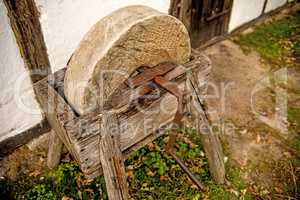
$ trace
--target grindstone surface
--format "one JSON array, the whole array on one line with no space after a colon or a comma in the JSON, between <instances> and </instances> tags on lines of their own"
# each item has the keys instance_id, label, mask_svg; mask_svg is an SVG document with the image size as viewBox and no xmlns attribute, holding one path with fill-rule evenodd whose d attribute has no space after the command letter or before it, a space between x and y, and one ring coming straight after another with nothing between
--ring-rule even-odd
<instances>
[{"instance_id":1,"label":"grindstone surface","mask_svg":"<svg viewBox=\"0 0 300 200\"><path fill-rule=\"evenodd\" d=\"M133 74L138 67L142 66L147 66L152 67L163 62L172 62L182 64L189 60L191 50L190 43L190 39L187 31L183 24L175 18L166 14L161 13L151 8L143 6L131 6L117 10L110 15L102 19L90 29L81 42L68 63L64 83L64 89L66 98L76 111L82 115L102 107L125 80Z\"/></svg>"}]
</instances>

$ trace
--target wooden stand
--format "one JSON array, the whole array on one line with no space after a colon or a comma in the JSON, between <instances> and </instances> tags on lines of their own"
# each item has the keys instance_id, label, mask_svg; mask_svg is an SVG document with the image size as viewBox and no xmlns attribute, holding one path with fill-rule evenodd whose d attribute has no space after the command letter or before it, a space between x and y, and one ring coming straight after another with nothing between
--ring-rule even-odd
<instances>
[{"instance_id":1,"label":"wooden stand","mask_svg":"<svg viewBox=\"0 0 300 200\"><path fill-rule=\"evenodd\" d=\"M93 178L104 173L108 194L110 199L127 199L128 193L124 166L123 160L127 158L130 153L144 146L163 134L162 127L169 127L174 118L175 112L160 112L160 106L163 101L165 110L177 110L177 99L172 94L165 92L159 97L150 101L146 101L141 105L146 112L141 112L134 106L129 105L123 106L123 111L115 115L109 112L102 113L96 112L92 112L86 115L79 116L66 101L64 97L63 86L63 81L65 68L35 84L34 89L38 95L38 99L47 118L55 133L51 135L48 158L48 166L53 167L57 165L60 156L61 146L61 142L65 145L84 173L88 177ZM211 172L216 182L220 184L224 184L225 176L222 148L218 138L212 131L203 108L200 91L204 91L207 85L209 74L211 70L211 64L209 59L205 56L195 51L190 62L183 66L189 71L178 77L173 77L171 72L163 76L168 80L173 80L181 88L188 88L191 101L187 105L200 124L204 124L208 129L202 130L199 125L198 127L209 163ZM111 104L118 105L123 105L127 102L126 98L113 98ZM128 93L131 89L124 84L120 95Z\"/></svg>"}]
</instances>

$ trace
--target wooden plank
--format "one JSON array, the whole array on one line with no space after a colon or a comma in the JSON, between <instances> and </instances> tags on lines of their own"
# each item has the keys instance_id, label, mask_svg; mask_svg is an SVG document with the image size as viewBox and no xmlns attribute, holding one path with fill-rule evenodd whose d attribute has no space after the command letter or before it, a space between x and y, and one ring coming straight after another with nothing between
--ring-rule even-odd
<instances>
[{"instance_id":1,"label":"wooden plank","mask_svg":"<svg viewBox=\"0 0 300 200\"><path fill-rule=\"evenodd\" d=\"M169 14L177 18L179 18L180 10L180 2L183 0L171 0L170 5Z\"/></svg>"},{"instance_id":2,"label":"wooden plank","mask_svg":"<svg viewBox=\"0 0 300 200\"><path fill-rule=\"evenodd\" d=\"M128 192L126 178L124 163L122 159L122 153L120 147L120 132L119 123L116 114L104 113L102 117L102 129L101 131L102 135L101 139L99 143L100 155L100 159L102 166L103 172L105 179L106 187L109 199L114 200L124 200L128 199Z\"/></svg>"},{"instance_id":3,"label":"wooden plank","mask_svg":"<svg viewBox=\"0 0 300 200\"><path fill-rule=\"evenodd\" d=\"M87 115L78 116L65 100L63 93L63 81L65 69L63 69L50 76L46 79L37 83L34 88L38 91L40 101L43 109L52 127L75 159L79 164L82 170L87 176L92 178L101 174L101 164L99 160L99 143L102 117L101 113L94 112ZM162 93L160 98L154 99L145 104L142 104L137 107L126 110L120 114L120 126L122 134L120 141L122 150L127 155L141 146L137 143L148 141L152 138L156 138L156 135L153 136L153 132L171 123L173 120L175 112L171 112L177 110L177 101L175 97L168 93ZM211 70L211 63L209 59L199 52L193 51L192 61L183 65L188 69L191 69L192 73L198 73L199 82L204 83L208 81L208 77ZM182 78L174 80L183 88L185 84L185 75ZM172 78L172 73L166 77ZM160 107L163 106L163 111Z\"/></svg>"},{"instance_id":4,"label":"wooden plank","mask_svg":"<svg viewBox=\"0 0 300 200\"><path fill-rule=\"evenodd\" d=\"M143 73L141 73L137 75L133 78L128 79L127 84L131 87L133 88L140 85L144 85L145 84L151 80L156 76L165 74L170 71L174 69L176 66L175 64L171 63L163 63L161 64L160 64L151 68L149 68Z\"/></svg>"},{"instance_id":5,"label":"wooden plank","mask_svg":"<svg viewBox=\"0 0 300 200\"><path fill-rule=\"evenodd\" d=\"M7 13L10 20L10 23L14 33L21 55L24 60L29 71L30 76L33 83L37 82L45 77L49 74L51 74L51 70L47 52L39 19L39 12L35 4L34 0L5 0L3 1L7 9L8 13Z\"/></svg>"},{"instance_id":6,"label":"wooden plank","mask_svg":"<svg viewBox=\"0 0 300 200\"><path fill-rule=\"evenodd\" d=\"M79 161L79 157L78 154L73 147L72 140L74 137L70 136L64 127L66 120L70 120L76 118L74 113L70 106L66 104L63 98L50 86L48 82L48 78L46 78L33 85L37 95L37 98L46 117L50 125L57 135L66 146L69 151L73 156L76 161ZM49 79L53 78L52 75Z\"/></svg>"},{"instance_id":7,"label":"wooden plank","mask_svg":"<svg viewBox=\"0 0 300 200\"><path fill-rule=\"evenodd\" d=\"M59 164L61 156L62 149L63 147L63 143L60 139L56 134L55 131L52 130L50 134L49 135L49 142L48 146L49 146L47 157L47 167L51 169L55 167Z\"/></svg>"},{"instance_id":8,"label":"wooden plank","mask_svg":"<svg viewBox=\"0 0 300 200\"><path fill-rule=\"evenodd\" d=\"M209 40L213 38L217 35L217 31L219 26L218 24L219 19L218 18L216 19L208 22L208 23L210 27L209 35L208 36L210 37L206 40ZM216 13L217 15L217 10L218 2L222 0L214 0L212 1L211 2L211 6L209 11L209 15L206 18L206 22L208 18L215 15Z\"/></svg>"},{"instance_id":9,"label":"wooden plank","mask_svg":"<svg viewBox=\"0 0 300 200\"><path fill-rule=\"evenodd\" d=\"M46 119L43 119L40 123L31 128L16 135L17 136L10 137L0 142L0 159L5 156L11 153L17 148L28 143L34 138L36 138L40 136L45 133L47 133L52 130L51 129Z\"/></svg>"},{"instance_id":10,"label":"wooden plank","mask_svg":"<svg viewBox=\"0 0 300 200\"><path fill-rule=\"evenodd\" d=\"M202 84L198 83L198 77L193 74L188 74L186 85L188 91L190 91L190 101L187 105L188 109L191 113L194 119L194 126L198 128L198 132L200 135L203 146L208 160L210 171L216 183L221 184L225 184L225 174L224 157L223 153L222 146L218 137L213 131L210 123L209 122L205 112L201 97L201 92L200 88Z\"/></svg>"},{"instance_id":11,"label":"wooden plank","mask_svg":"<svg viewBox=\"0 0 300 200\"><path fill-rule=\"evenodd\" d=\"M205 19L209 16L210 8L210 1L208 0L205 0L201 1L193 1L193 11L192 26L193 28L190 34L191 36L192 45L193 47L197 47L201 45L204 42L210 39L209 37L210 35L211 30L210 25Z\"/></svg>"},{"instance_id":12,"label":"wooden plank","mask_svg":"<svg viewBox=\"0 0 300 200\"><path fill-rule=\"evenodd\" d=\"M128 88L124 87L118 91L123 91L119 93L114 95L110 101L110 105L105 105L106 110L107 109L121 109L121 107L127 106L134 101L140 97L152 91L152 87L154 83L151 81L145 84L140 86L133 90L129 90ZM178 66L178 67L164 75L164 78L169 81L175 79L184 74L187 70L187 68L182 66ZM190 71L192 68L191 66Z\"/></svg>"},{"instance_id":13,"label":"wooden plank","mask_svg":"<svg viewBox=\"0 0 300 200\"><path fill-rule=\"evenodd\" d=\"M174 117L174 112L177 108L177 101L175 97L168 93L166 93L163 97L155 101L149 106L142 111L141 109L136 112L129 115L125 113L120 116L120 126L122 134L121 137L121 147L122 151L129 149L137 143L138 143L158 129L162 126L166 125L172 122ZM100 173L94 169L98 169L102 166L96 156L100 154L97 149L97 142L98 135L97 130L99 130L99 125L102 124L102 116L99 116L99 120L91 120L89 126L80 125L81 121L80 119L75 125L75 127L67 128L68 132L73 131L74 135L86 135L73 141L74 147L78 147L77 151L80 155L80 161L82 169L86 174L91 174L92 177L96 176ZM165 111L161 110L162 103L163 101L164 109Z\"/></svg>"},{"instance_id":14,"label":"wooden plank","mask_svg":"<svg viewBox=\"0 0 300 200\"><path fill-rule=\"evenodd\" d=\"M209 16L210 14L210 1L208 0L203 0L202 8L203 7L202 13L203 13L202 17L202 21L205 21L205 18Z\"/></svg>"},{"instance_id":15,"label":"wooden plank","mask_svg":"<svg viewBox=\"0 0 300 200\"><path fill-rule=\"evenodd\" d=\"M261 14L262 15L265 13L266 7L268 3L268 0L265 0L264 3Z\"/></svg>"},{"instance_id":16,"label":"wooden plank","mask_svg":"<svg viewBox=\"0 0 300 200\"><path fill-rule=\"evenodd\" d=\"M191 31L191 20L192 12L191 14L192 10L192 0L182 0L180 4L181 6L179 15L179 19L181 20L186 27L189 32Z\"/></svg>"},{"instance_id":17,"label":"wooden plank","mask_svg":"<svg viewBox=\"0 0 300 200\"><path fill-rule=\"evenodd\" d=\"M225 35L227 34L228 30L229 21L231 13L232 7L232 0L204 0L200 1L193 1L191 7L192 11L191 24L191 28L190 35L193 47L198 47L213 39L218 36Z\"/></svg>"},{"instance_id":18,"label":"wooden plank","mask_svg":"<svg viewBox=\"0 0 300 200\"><path fill-rule=\"evenodd\" d=\"M221 34L222 35L224 35L228 33L230 19L232 10L233 0L224 0L223 10L230 10L230 12L226 15L224 16L222 29Z\"/></svg>"}]
</instances>

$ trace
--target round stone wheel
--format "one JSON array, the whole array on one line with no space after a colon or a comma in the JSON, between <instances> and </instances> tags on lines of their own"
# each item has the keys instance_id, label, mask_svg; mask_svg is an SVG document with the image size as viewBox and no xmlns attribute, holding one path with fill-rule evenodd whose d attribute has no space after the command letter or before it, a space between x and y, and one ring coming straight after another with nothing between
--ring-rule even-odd
<instances>
[{"instance_id":1,"label":"round stone wheel","mask_svg":"<svg viewBox=\"0 0 300 200\"><path fill-rule=\"evenodd\" d=\"M171 62L181 64L185 63L189 60L191 51L190 40L188 33L184 25L178 19L145 6L129 6L118 10L107 16L94 25L88 33L84 37L68 63L64 81L64 91L66 99L80 115L99 109L107 102L109 98L120 86L123 82L127 79L141 66L145 66L152 67L160 63L167 62Z\"/></svg>"}]
</instances>

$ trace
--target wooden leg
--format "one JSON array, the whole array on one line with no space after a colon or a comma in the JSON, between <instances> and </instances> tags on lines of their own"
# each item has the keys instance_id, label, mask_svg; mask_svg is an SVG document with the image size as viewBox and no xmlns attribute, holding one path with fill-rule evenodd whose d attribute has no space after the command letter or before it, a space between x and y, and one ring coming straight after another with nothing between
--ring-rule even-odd
<instances>
[{"instance_id":1,"label":"wooden leg","mask_svg":"<svg viewBox=\"0 0 300 200\"><path fill-rule=\"evenodd\" d=\"M187 88L191 93L190 100L188 104L189 110L191 113L198 129L204 149L206 156L208 160L210 171L213 177L217 184L225 184L225 174L224 157L223 153L222 146L219 139L217 134L214 133L203 108L203 105L200 100L201 98L199 91L197 91L197 87L199 83L198 84L196 79L191 76L187 80Z\"/></svg>"},{"instance_id":2,"label":"wooden leg","mask_svg":"<svg viewBox=\"0 0 300 200\"><path fill-rule=\"evenodd\" d=\"M49 148L47 158L47 167L51 169L55 167L59 164L61 156L62 149L63 147L63 143L59 138L55 132L56 131L52 130L49 136Z\"/></svg>"},{"instance_id":3,"label":"wooden leg","mask_svg":"<svg viewBox=\"0 0 300 200\"><path fill-rule=\"evenodd\" d=\"M101 138L99 142L100 158L101 163L103 172L105 179L107 192L110 200L128 200L128 193L126 177L124 163L122 157L122 153L120 147L120 139L119 124L117 118L114 114L103 114L102 123Z\"/></svg>"}]
</instances>

